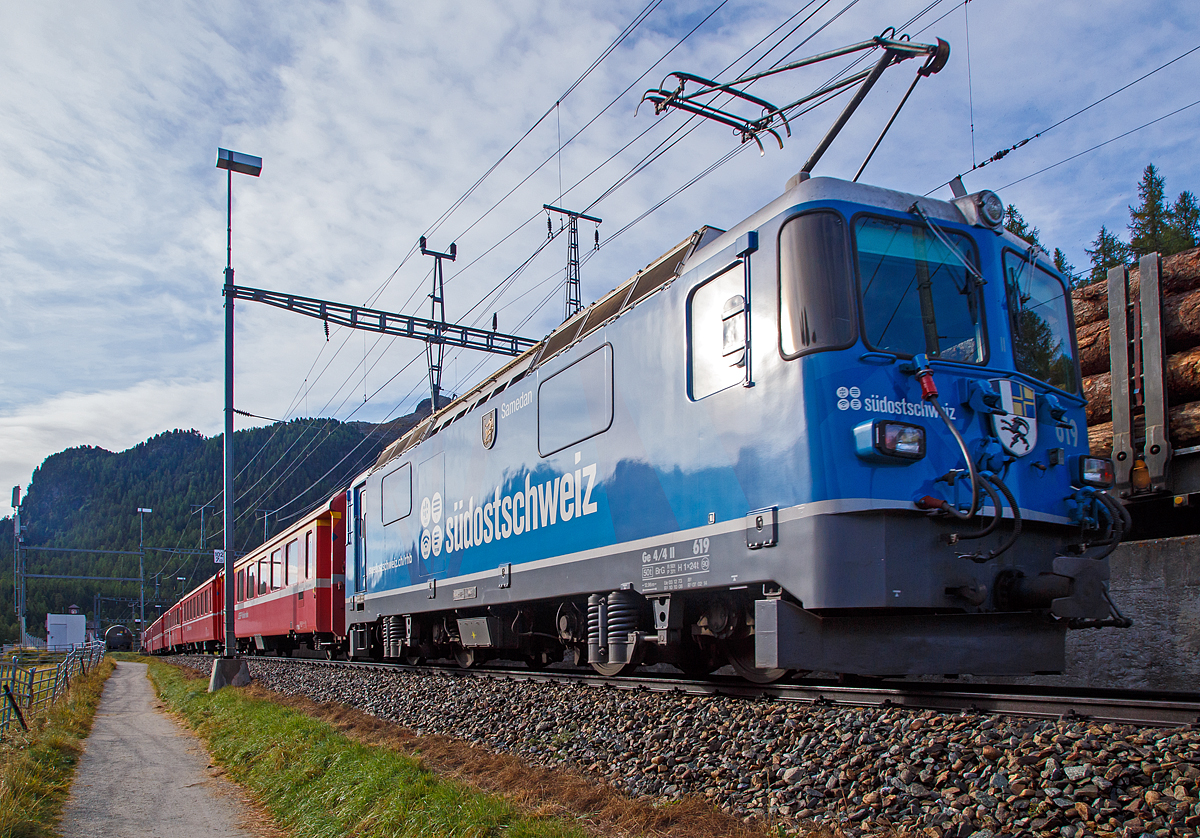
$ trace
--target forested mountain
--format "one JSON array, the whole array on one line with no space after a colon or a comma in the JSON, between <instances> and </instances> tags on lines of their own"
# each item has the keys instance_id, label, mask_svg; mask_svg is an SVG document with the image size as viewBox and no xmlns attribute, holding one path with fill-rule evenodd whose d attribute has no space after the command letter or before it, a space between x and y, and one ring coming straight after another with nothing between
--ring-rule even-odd
<instances>
[{"instance_id":1,"label":"forested mountain","mask_svg":"<svg viewBox=\"0 0 1200 838\"><path fill-rule=\"evenodd\" d=\"M114 577L139 577L139 507L153 510L144 516L144 565L148 623L183 592L215 572L211 549L222 547L223 436L205 437L196 431L175 430L160 434L128 450L116 453L90 446L71 448L48 457L34 473L21 507L28 573ZM238 551L250 550L264 541L263 510L267 510L267 529L272 535L340 489L378 457L380 451L428 413L428 399L414 413L384 425L339 422L332 419L302 419L236 432L236 539ZM100 610L105 627L117 619L131 625L139 584L32 578L27 583L27 629L33 636L44 636L45 613L63 613L74 603L92 618L95 594L105 597ZM12 518L0 520L0 640L15 641L18 631L14 607ZM40 547L125 551L133 554L39 552Z\"/></svg>"}]
</instances>

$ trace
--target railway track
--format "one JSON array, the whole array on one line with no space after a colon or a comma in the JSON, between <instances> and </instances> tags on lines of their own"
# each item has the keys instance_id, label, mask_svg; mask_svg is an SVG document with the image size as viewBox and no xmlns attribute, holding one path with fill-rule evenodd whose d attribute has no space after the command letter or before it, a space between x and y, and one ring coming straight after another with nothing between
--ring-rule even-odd
<instances>
[{"instance_id":1,"label":"railway track","mask_svg":"<svg viewBox=\"0 0 1200 838\"><path fill-rule=\"evenodd\" d=\"M1200 727L1200 694L1118 690L1079 690L1034 686L973 683L965 684L889 681L852 684L828 680L807 680L767 685L751 684L733 677L713 676L707 679L681 678L670 673L650 672L636 676L602 676L590 671L569 668L532 671L520 666L485 666L471 669L418 665L261 656L257 658L277 662L386 671L441 674L458 677L537 682L572 681L592 686L700 696L717 695L750 699L767 697L783 701L857 707L902 707L948 713L971 712L1042 718L1058 718L1155 727Z\"/></svg>"}]
</instances>

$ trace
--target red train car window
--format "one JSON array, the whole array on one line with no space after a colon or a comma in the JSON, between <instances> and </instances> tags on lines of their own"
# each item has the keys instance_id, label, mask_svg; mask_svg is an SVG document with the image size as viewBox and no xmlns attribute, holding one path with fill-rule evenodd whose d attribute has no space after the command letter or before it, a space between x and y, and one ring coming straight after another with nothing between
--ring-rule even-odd
<instances>
[{"instance_id":1,"label":"red train car window","mask_svg":"<svg viewBox=\"0 0 1200 838\"><path fill-rule=\"evenodd\" d=\"M299 543L298 539L294 539L287 544L285 549L286 559L286 575L284 581L284 585L290 585L300 581L299 547Z\"/></svg>"},{"instance_id":2,"label":"red train car window","mask_svg":"<svg viewBox=\"0 0 1200 838\"><path fill-rule=\"evenodd\" d=\"M270 590L276 590L283 586L283 574L282 549L272 550L270 561L271 568L270 573Z\"/></svg>"},{"instance_id":3,"label":"red train car window","mask_svg":"<svg viewBox=\"0 0 1200 838\"><path fill-rule=\"evenodd\" d=\"M305 579L310 579L314 577L316 559L314 539L314 532L310 530L306 533L305 554Z\"/></svg>"}]
</instances>

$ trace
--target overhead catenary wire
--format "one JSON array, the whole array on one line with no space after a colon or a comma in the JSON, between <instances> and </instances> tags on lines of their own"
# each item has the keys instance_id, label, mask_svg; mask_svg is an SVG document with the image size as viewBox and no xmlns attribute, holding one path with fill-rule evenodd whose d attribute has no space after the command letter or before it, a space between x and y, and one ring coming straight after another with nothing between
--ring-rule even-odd
<instances>
[{"instance_id":1,"label":"overhead catenary wire","mask_svg":"<svg viewBox=\"0 0 1200 838\"><path fill-rule=\"evenodd\" d=\"M1002 186L997 189L1005 189L1048 171L1139 131L1165 120L1200 104L1200 99L1179 108L1086 149Z\"/></svg>"},{"instance_id":2,"label":"overhead catenary wire","mask_svg":"<svg viewBox=\"0 0 1200 838\"><path fill-rule=\"evenodd\" d=\"M544 114L487 170L431 226L428 232L436 231L510 155L539 125L553 111L639 26L661 4L662 0L651 0L568 88ZM382 294L403 266L417 250L415 243L402 260L400 264L368 298L365 305L373 305ZM332 363L332 358L317 376L318 381ZM326 347L323 345L313 363L314 368ZM286 413L290 413L299 400L296 396ZM345 341L332 355L335 359L345 345ZM301 391L306 393L312 386L306 389L302 384ZM380 343L378 338L371 350ZM420 289L418 285L413 294Z\"/></svg>"},{"instance_id":3,"label":"overhead catenary wire","mask_svg":"<svg viewBox=\"0 0 1200 838\"><path fill-rule=\"evenodd\" d=\"M627 26L621 35L594 61L592 66L573 83L556 102L556 106L560 105L561 103L605 58L644 20L646 16L656 8L661 0L658 0L647 5L631 24ZM487 178L503 161L533 130L542 121L540 120L535 125L530 128L522 138L517 141L481 178L450 209L446 211L430 229L431 232L439 227L457 207L461 205L473 190ZM676 49L685 41L717 11L726 4L729 0L723 0L717 6L687 33L653 65L644 73L642 77L649 72ZM526 181L542 167L539 166L519 184L508 192L501 200L497 202L471 224L464 233L470 230L484 218ZM562 146L568 144L591 125L594 121L606 111L624 95L624 91L621 95L615 98L579 131ZM377 298L403 265L411 256L416 250L415 244L406 255L400 266L392 274L385 283L378 288L371 298ZM464 267L464 270L479 261L480 259L489 254L501 243L517 233L523 224L506 236L499 242L486 250L485 253L473 260ZM401 308L402 311L410 304L415 296L420 290L422 284L416 284L408 299ZM332 358L318 375L316 380L319 380L332 363ZM334 354L334 359L338 355L345 344L345 340ZM372 345L372 352L379 343L382 338L377 338L375 344ZM641 80L641 77L626 89L625 93ZM542 118L543 119L556 107L552 106ZM550 155L544 163L554 159L554 155ZM464 271L460 270L454 276L459 275ZM394 340L389 342L389 347ZM372 304L368 301L368 305ZM326 347L322 346L322 350ZM453 276L449 278L452 280Z\"/></svg>"},{"instance_id":4,"label":"overhead catenary wire","mask_svg":"<svg viewBox=\"0 0 1200 838\"><path fill-rule=\"evenodd\" d=\"M672 199L697 182L727 162L743 149L742 147L738 147L725 155L719 160L707 167L701 172L686 183L667 196L641 215L636 219L625 226L614 236L610 237L609 242L633 227ZM634 168L633 172L625 174L618 182L617 187L626 182L630 179L631 175L635 175L660 156L665 151L661 144L647 156L642 159ZM515 270L506 279L509 283L521 274L521 273L544 248L544 244L541 244L538 249ZM838 13L839 15L845 12L849 7L854 5L857 0L852 0L852 2L846 6ZM668 148L674 145L681 137L677 137L674 142L669 144ZM613 190L611 187L605 194L611 194ZM691 131L686 131L682 136L686 136ZM829 21L820 28L823 28L828 25ZM926 8L932 8L932 6L937 4L935 3ZM523 225L529 222L523 222L521 226L525 226ZM529 318L528 317L522 322L526 322ZM772 49L774 49L776 45L772 45ZM382 386L379 390L383 390ZM535 308L540 308L540 305ZM411 365L411 363L405 367ZM759 42L761 45L762 41Z\"/></svg>"},{"instance_id":5,"label":"overhead catenary wire","mask_svg":"<svg viewBox=\"0 0 1200 838\"><path fill-rule=\"evenodd\" d=\"M1058 127L1075 118L1192 54L1200 50L1199 44L1139 77L1127 83L1063 118L1006 148L1001 149L985 160L974 165L968 170L957 176L961 177L1005 158L1010 154ZM949 181L936 188L948 185Z\"/></svg>"}]
</instances>

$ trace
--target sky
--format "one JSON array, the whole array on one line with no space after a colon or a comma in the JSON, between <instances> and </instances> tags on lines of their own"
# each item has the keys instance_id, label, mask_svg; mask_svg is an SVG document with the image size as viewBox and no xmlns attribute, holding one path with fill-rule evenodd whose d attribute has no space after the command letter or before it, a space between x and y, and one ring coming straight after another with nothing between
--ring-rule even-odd
<instances>
[{"instance_id":1,"label":"sky","mask_svg":"<svg viewBox=\"0 0 1200 838\"><path fill-rule=\"evenodd\" d=\"M1196 100L1200 50L1048 131L1054 124L1200 45L1200 20L1189 2L981 0L643 0L429 3L167 3L62 2L0 5L0 273L0 515L10 513L8 486L25 486L46 456L79 444L120 451L175 427L218 435L222 424L226 176L214 167L218 146L264 158L261 178L234 174L232 258L238 284L428 316L432 260L415 252L421 234L439 251L456 242L458 259L446 265L446 317L541 338L562 319L565 236L547 242L544 202L600 216L601 250L589 251L593 224L582 224L584 303L603 295L705 223L726 229L779 196L841 107L828 104L796 122L783 150L751 146L662 204L740 143L729 129L637 103L675 69L727 81L765 55L757 68L862 41L893 27L924 44L941 37L952 45L946 69L920 83L861 179L875 185L947 198L949 178L962 173L968 190L995 189L1080 269L1102 224L1124 236L1142 169L1154 162L1171 196L1200 188L1200 106ZM373 423L408 413L428 394L423 345L332 327L327 341L321 322L242 301L236 307L236 400L238 409L275 420L319 415ZM917 61L891 68L817 167L815 174L850 178L911 81ZM754 93L781 104L797 99L851 62L841 59L760 82ZM442 387L460 393L503 361L490 356L449 353ZM970 171L994 153L1042 131L1046 133L995 163ZM267 422L239 416L238 429Z\"/></svg>"}]
</instances>

